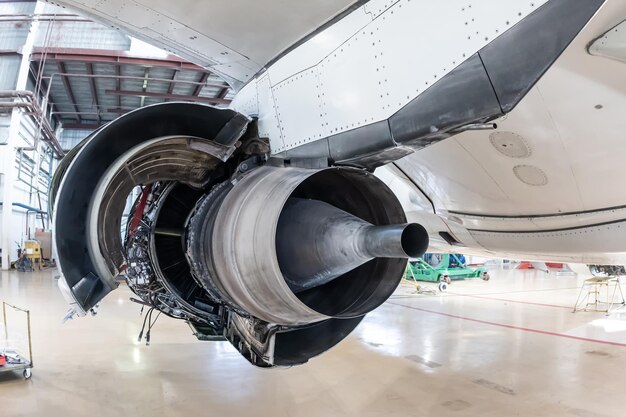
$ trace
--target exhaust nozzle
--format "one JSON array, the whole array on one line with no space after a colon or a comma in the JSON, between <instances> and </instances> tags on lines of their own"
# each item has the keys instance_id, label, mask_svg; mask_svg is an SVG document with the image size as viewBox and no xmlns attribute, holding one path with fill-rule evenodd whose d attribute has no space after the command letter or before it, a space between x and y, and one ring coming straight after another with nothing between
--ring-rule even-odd
<instances>
[{"instance_id":1,"label":"exhaust nozzle","mask_svg":"<svg viewBox=\"0 0 626 417\"><path fill-rule=\"evenodd\" d=\"M372 174L358 169L336 167L318 170L264 166L251 171L235 183L227 183L207 196L199 206L188 227L188 251L195 277L207 291L217 294L234 310L266 322L284 325L304 325L334 319L350 319L362 316L383 303L396 289L406 266L405 258L420 255L426 250L428 239L426 231L420 225L408 224L402 206L389 188Z\"/></svg>"}]
</instances>

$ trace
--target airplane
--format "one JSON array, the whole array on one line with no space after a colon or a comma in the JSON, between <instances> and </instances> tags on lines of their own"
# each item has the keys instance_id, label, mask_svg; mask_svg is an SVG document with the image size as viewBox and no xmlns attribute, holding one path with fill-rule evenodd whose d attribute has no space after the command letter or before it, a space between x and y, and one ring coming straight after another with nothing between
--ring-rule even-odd
<instances>
[{"instance_id":1,"label":"airplane","mask_svg":"<svg viewBox=\"0 0 626 417\"><path fill-rule=\"evenodd\" d=\"M347 336L368 313L384 302L398 286L407 261L428 249L500 257L584 263L609 267L626 264L626 194L623 190L626 87L624 80L626 3L618 0L435 1L419 0L254 1L66 0L57 2L200 65L221 76L238 92L227 109L192 103L168 102L137 109L102 127L73 149L60 164L52 185L55 244L62 277L58 283L71 306L67 317L87 315L117 285L115 277L124 277L139 303L190 324L199 340L228 340L253 365L265 367L300 365L331 348ZM121 221L128 195L141 186L125 225Z\"/></svg>"}]
</instances>

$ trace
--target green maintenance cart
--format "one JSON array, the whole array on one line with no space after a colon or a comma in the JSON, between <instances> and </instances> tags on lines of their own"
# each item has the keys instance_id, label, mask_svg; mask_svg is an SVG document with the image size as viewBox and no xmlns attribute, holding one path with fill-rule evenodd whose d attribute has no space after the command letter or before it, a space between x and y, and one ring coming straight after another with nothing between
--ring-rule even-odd
<instances>
[{"instance_id":1,"label":"green maintenance cart","mask_svg":"<svg viewBox=\"0 0 626 417\"><path fill-rule=\"evenodd\" d=\"M463 255L457 254L427 254L416 260L411 260L408 264L405 273L405 279L411 281L434 282L439 283L438 287L441 292L447 291L448 286L453 280L472 279L482 279L487 281L490 277L486 268L471 268L467 266Z\"/></svg>"}]
</instances>

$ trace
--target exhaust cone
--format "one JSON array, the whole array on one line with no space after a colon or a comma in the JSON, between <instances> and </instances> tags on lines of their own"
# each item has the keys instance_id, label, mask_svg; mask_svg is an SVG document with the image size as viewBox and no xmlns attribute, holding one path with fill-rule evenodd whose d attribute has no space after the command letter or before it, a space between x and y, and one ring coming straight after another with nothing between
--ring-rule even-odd
<instances>
[{"instance_id":1,"label":"exhaust cone","mask_svg":"<svg viewBox=\"0 0 626 417\"><path fill-rule=\"evenodd\" d=\"M327 283L369 261L374 258L412 258L421 256L427 250L428 242L427 232L422 226L413 223L381 226L375 226L332 205L321 201L296 198L289 198L279 219L276 240L278 262L287 284L295 294Z\"/></svg>"}]
</instances>

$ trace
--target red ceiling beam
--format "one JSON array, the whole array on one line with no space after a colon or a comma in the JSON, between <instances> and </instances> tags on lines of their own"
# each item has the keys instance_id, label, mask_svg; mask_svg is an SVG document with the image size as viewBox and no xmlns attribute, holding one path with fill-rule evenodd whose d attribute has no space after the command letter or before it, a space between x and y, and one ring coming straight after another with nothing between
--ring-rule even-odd
<instances>
[{"instance_id":1,"label":"red ceiling beam","mask_svg":"<svg viewBox=\"0 0 626 417\"><path fill-rule=\"evenodd\" d=\"M0 18L0 23L8 23L31 22L51 22L55 23L60 22L92 22L94 21L86 19L78 18L63 18L59 19L53 18L4 18Z\"/></svg>"},{"instance_id":2,"label":"red ceiling beam","mask_svg":"<svg viewBox=\"0 0 626 417\"><path fill-rule=\"evenodd\" d=\"M172 94L176 84L176 79L178 74L180 70L178 69L174 69L170 84L167 92L168 94Z\"/></svg>"},{"instance_id":3,"label":"red ceiling beam","mask_svg":"<svg viewBox=\"0 0 626 417\"><path fill-rule=\"evenodd\" d=\"M101 111L86 111L77 113L69 111L68 112L60 111L55 111L50 114L57 115L72 115L76 114L87 115L91 115L95 116L103 114L125 114L131 110L125 109L110 108L112 109L108 109Z\"/></svg>"},{"instance_id":4,"label":"red ceiling beam","mask_svg":"<svg viewBox=\"0 0 626 417\"><path fill-rule=\"evenodd\" d=\"M76 129L95 130L97 129L106 123L86 124L88 123L63 123L62 126L63 129Z\"/></svg>"},{"instance_id":5,"label":"red ceiling beam","mask_svg":"<svg viewBox=\"0 0 626 417\"><path fill-rule=\"evenodd\" d=\"M137 109L135 108L108 108L107 110L106 108L106 113L113 113L120 114L124 114L131 111Z\"/></svg>"},{"instance_id":6,"label":"red ceiling beam","mask_svg":"<svg viewBox=\"0 0 626 417\"><path fill-rule=\"evenodd\" d=\"M217 96L217 98L223 99L227 94L230 89L230 87L228 84L224 84L224 85L220 91Z\"/></svg>"},{"instance_id":7,"label":"red ceiling beam","mask_svg":"<svg viewBox=\"0 0 626 417\"><path fill-rule=\"evenodd\" d=\"M192 94L194 96L198 96L205 85L206 82L210 74L209 72L204 72L198 81L200 84L196 86Z\"/></svg>"},{"instance_id":8,"label":"red ceiling beam","mask_svg":"<svg viewBox=\"0 0 626 417\"><path fill-rule=\"evenodd\" d=\"M47 81L45 80L43 76L43 71L42 64L43 63L39 62L36 67L37 71L35 71L35 69L31 67L32 72L36 75L35 76L36 80L39 76L40 86L39 84L39 89L36 93L42 96L43 97L46 93L49 90ZM49 102L48 105L49 110L52 111L52 107L54 103Z\"/></svg>"},{"instance_id":9,"label":"red ceiling beam","mask_svg":"<svg viewBox=\"0 0 626 417\"><path fill-rule=\"evenodd\" d=\"M122 114L127 113L130 111L138 109L135 107L121 107L123 108L117 107L110 107L107 109L107 113L115 113Z\"/></svg>"},{"instance_id":10,"label":"red ceiling beam","mask_svg":"<svg viewBox=\"0 0 626 417\"><path fill-rule=\"evenodd\" d=\"M0 15L0 17L81 17L77 14L65 13L39 13L37 14L4 14ZM0 3L4 2L15 3L21 1L11 0L0 0ZM20 2L33 2L35 1L29 0L24 0Z\"/></svg>"},{"instance_id":11,"label":"red ceiling beam","mask_svg":"<svg viewBox=\"0 0 626 417\"><path fill-rule=\"evenodd\" d=\"M189 101L206 102L214 104L229 104L231 100L220 98L200 97L194 96L178 95L163 93L150 92L134 91L112 90L106 90L106 94L110 94L120 96L152 97L157 98L172 100Z\"/></svg>"},{"instance_id":12,"label":"red ceiling beam","mask_svg":"<svg viewBox=\"0 0 626 417\"><path fill-rule=\"evenodd\" d=\"M88 78L91 93L93 101L97 109L99 107L99 103L97 93L95 82L95 78ZM93 67L93 63L86 63L86 69L88 74L92 76L94 75ZM98 122L100 122L100 115L98 112Z\"/></svg>"},{"instance_id":13,"label":"red ceiling beam","mask_svg":"<svg viewBox=\"0 0 626 417\"><path fill-rule=\"evenodd\" d=\"M116 80L116 90L121 90L121 67L118 65L115 66ZM121 108L121 96L117 96L117 106Z\"/></svg>"},{"instance_id":14,"label":"red ceiling beam","mask_svg":"<svg viewBox=\"0 0 626 417\"><path fill-rule=\"evenodd\" d=\"M59 77L74 78L84 78L107 79L116 79L116 89L118 90L122 89L117 84L122 80L127 80L144 81L170 84L170 88L173 90L172 84L176 83L195 86L203 87L207 86L220 88L229 86L222 83L209 83L198 81L190 81L174 79L160 78L151 77L147 78L138 76L121 75L121 71L116 71L116 75L100 74L87 74L65 73L55 73L54 75ZM121 66L115 66L116 70L120 70ZM48 76L44 79L51 79L51 76Z\"/></svg>"},{"instance_id":15,"label":"red ceiling beam","mask_svg":"<svg viewBox=\"0 0 626 417\"><path fill-rule=\"evenodd\" d=\"M62 81L67 95L70 100L71 104L75 110L76 114L75 116L78 122L82 121L81 120L78 107L76 103L77 103L70 84L67 78L62 77ZM57 62L59 72L64 73L66 72L65 66L63 62Z\"/></svg>"},{"instance_id":16,"label":"red ceiling beam","mask_svg":"<svg viewBox=\"0 0 626 417\"><path fill-rule=\"evenodd\" d=\"M200 71L207 71L203 67L190 63L176 56L170 55L164 58L151 58L135 56L123 51L99 50L71 48L45 48L35 47L31 56L31 60L36 61L46 60L47 62L54 61L62 61L69 62L71 61L118 64L116 65L128 64L148 66L155 66Z\"/></svg>"}]
</instances>

